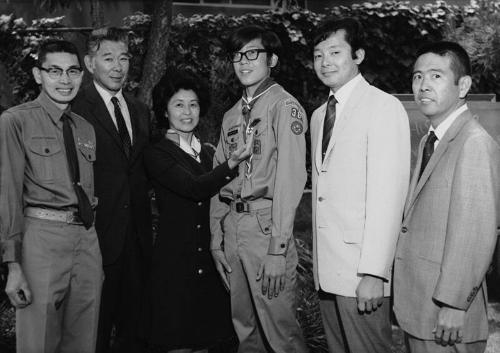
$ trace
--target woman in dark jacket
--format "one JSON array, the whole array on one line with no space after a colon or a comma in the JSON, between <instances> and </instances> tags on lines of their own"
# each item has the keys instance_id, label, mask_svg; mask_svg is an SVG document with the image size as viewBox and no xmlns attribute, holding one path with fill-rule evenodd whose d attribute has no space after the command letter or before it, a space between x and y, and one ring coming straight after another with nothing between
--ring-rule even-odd
<instances>
[{"instance_id":1,"label":"woman in dark jacket","mask_svg":"<svg viewBox=\"0 0 500 353\"><path fill-rule=\"evenodd\" d=\"M200 83L199 79L186 72L177 71L167 73L155 87L153 93L153 108L158 121L164 116L168 121L169 128L162 139L148 148L145 153L146 167L153 183L159 212L159 229L153 251L150 302L151 345L167 352L207 352L208 348L233 335L229 297L215 268L210 252L210 238L209 215L210 198L216 194L222 186L236 176L238 164L250 156L250 147L253 141L253 136L246 145L235 151L227 162L212 170L212 159L210 154L193 133L199 121L199 117L207 110L208 92Z\"/></svg>"}]
</instances>

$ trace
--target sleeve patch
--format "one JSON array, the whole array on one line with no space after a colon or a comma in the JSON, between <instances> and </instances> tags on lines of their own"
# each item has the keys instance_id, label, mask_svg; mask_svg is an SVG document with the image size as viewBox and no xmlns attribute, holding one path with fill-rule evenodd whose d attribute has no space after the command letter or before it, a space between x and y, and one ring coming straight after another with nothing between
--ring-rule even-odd
<instances>
[{"instance_id":1,"label":"sleeve patch","mask_svg":"<svg viewBox=\"0 0 500 353\"><path fill-rule=\"evenodd\" d=\"M303 133L303 126L301 122L297 120L294 120L291 124L291 130L295 135L299 135Z\"/></svg>"},{"instance_id":2,"label":"sleeve patch","mask_svg":"<svg viewBox=\"0 0 500 353\"><path fill-rule=\"evenodd\" d=\"M294 118L301 120L303 119L303 115L301 111L301 110L298 109L294 107L291 110L291 117Z\"/></svg>"}]
</instances>

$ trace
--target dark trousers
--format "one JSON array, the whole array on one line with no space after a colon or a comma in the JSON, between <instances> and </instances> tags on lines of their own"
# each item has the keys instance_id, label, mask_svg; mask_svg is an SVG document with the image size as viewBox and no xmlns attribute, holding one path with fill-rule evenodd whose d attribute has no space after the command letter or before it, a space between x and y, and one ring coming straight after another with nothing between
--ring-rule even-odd
<instances>
[{"instance_id":1,"label":"dark trousers","mask_svg":"<svg viewBox=\"0 0 500 353\"><path fill-rule=\"evenodd\" d=\"M103 266L105 276L102 293L99 321L96 353L127 352L140 353L143 348L143 344L138 337L140 330L140 315L144 301L143 297L146 280L145 259L141 259L139 245L136 237L129 233L122 253L115 263ZM112 334L114 329L113 339Z\"/></svg>"},{"instance_id":2,"label":"dark trousers","mask_svg":"<svg viewBox=\"0 0 500 353\"><path fill-rule=\"evenodd\" d=\"M346 297L332 294L320 291L319 295L320 301L320 308L329 350L329 352L342 353L386 353L391 351L392 331L390 320L390 311L391 309L390 298L383 298L383 304L375 311L369 314L359 314L357 307L357 300L353 297Z\"/></svg>"}]
</instances>

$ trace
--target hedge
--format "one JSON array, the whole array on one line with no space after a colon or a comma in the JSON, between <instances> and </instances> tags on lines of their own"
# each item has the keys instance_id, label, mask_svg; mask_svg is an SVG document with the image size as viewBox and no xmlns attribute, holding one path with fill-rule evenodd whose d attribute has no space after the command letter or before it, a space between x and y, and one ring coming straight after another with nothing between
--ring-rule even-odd
<instances>
[{"instance_id":1,"label":"hedge","mask_svg":"<svg viewBox=\"0 0 500 353\"><path fill-rule=\"evenodd\" d=\"M312 68L312 38L314 30L324 17L357 17L363 24L367 32L366 51L367 55L361 69L366 78L375 85L389 93L411 93L410 75L416 49L425 42L445 39L460 41L472 55L474 72L472 93L495 93L500 97L500 4L484 0L469 6L448 5L444 2L415 6L410 6L408 2L376 2L333 7L324 14L319 14L306 10L277 11L239 16L215 15L196 15L188 18L178 15L173 21L167 58L169 64L193 70L210 82L212 105L206 117L200 122L200 132L204 140L215 143L218 137L218 130L223 113L238 99L241 93L224 50L224 42L232 30L245 24L259 24L274 30L282 40L285 50L280 60L280 68L275 78L302 103L309 115L323 100L328 91L316 77ZM28 26L22 19L17 19L12 15L0 15L0 62L7 66L16 104L29 99L37 94L37 88L31 77L30 70L39 41L47 36L42 32L31 34L21 31ZM123 19L124 26L130 28L131 48L133 60L127 89L132 91L137 87L141 73L143 55L145 51L151 18L148 14L137 13ZM63 26L63 17L36 20L30 27L41 28L55 28Z\"/></svg>"}]
</instances>

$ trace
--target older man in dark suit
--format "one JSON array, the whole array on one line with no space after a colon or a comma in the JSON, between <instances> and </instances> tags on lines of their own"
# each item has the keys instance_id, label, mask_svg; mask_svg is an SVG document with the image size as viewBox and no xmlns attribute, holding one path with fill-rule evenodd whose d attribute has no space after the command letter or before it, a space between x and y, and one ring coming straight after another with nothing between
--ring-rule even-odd
<instances>
[{"instance_id":1,"label":"older man in dark suit","mask_svg":"<svg viewBox=\"0 0 500 353\"><path fill-rule=\"evenodd\" d=\"M148 195L148 182L143 165L143 150L149 139L149 111L144 104L123 93L122 88L128 74L129 66L128 38L126 32L113 28L103 28L92 31L88 41L85 63L93 78L93 82L79 94L73 105L73 110L85 118L95 127L97 142L97 159L95 165L95 193L99 200L96 212L96 228L102 253L105 278L99 322L97 352L108 352L110 348L110 337L113 326L117 329L113 351L137 351L134 340L141 302L140 298L148 270L152 242L150 201Z\"/></svg>"}]
</instances>

